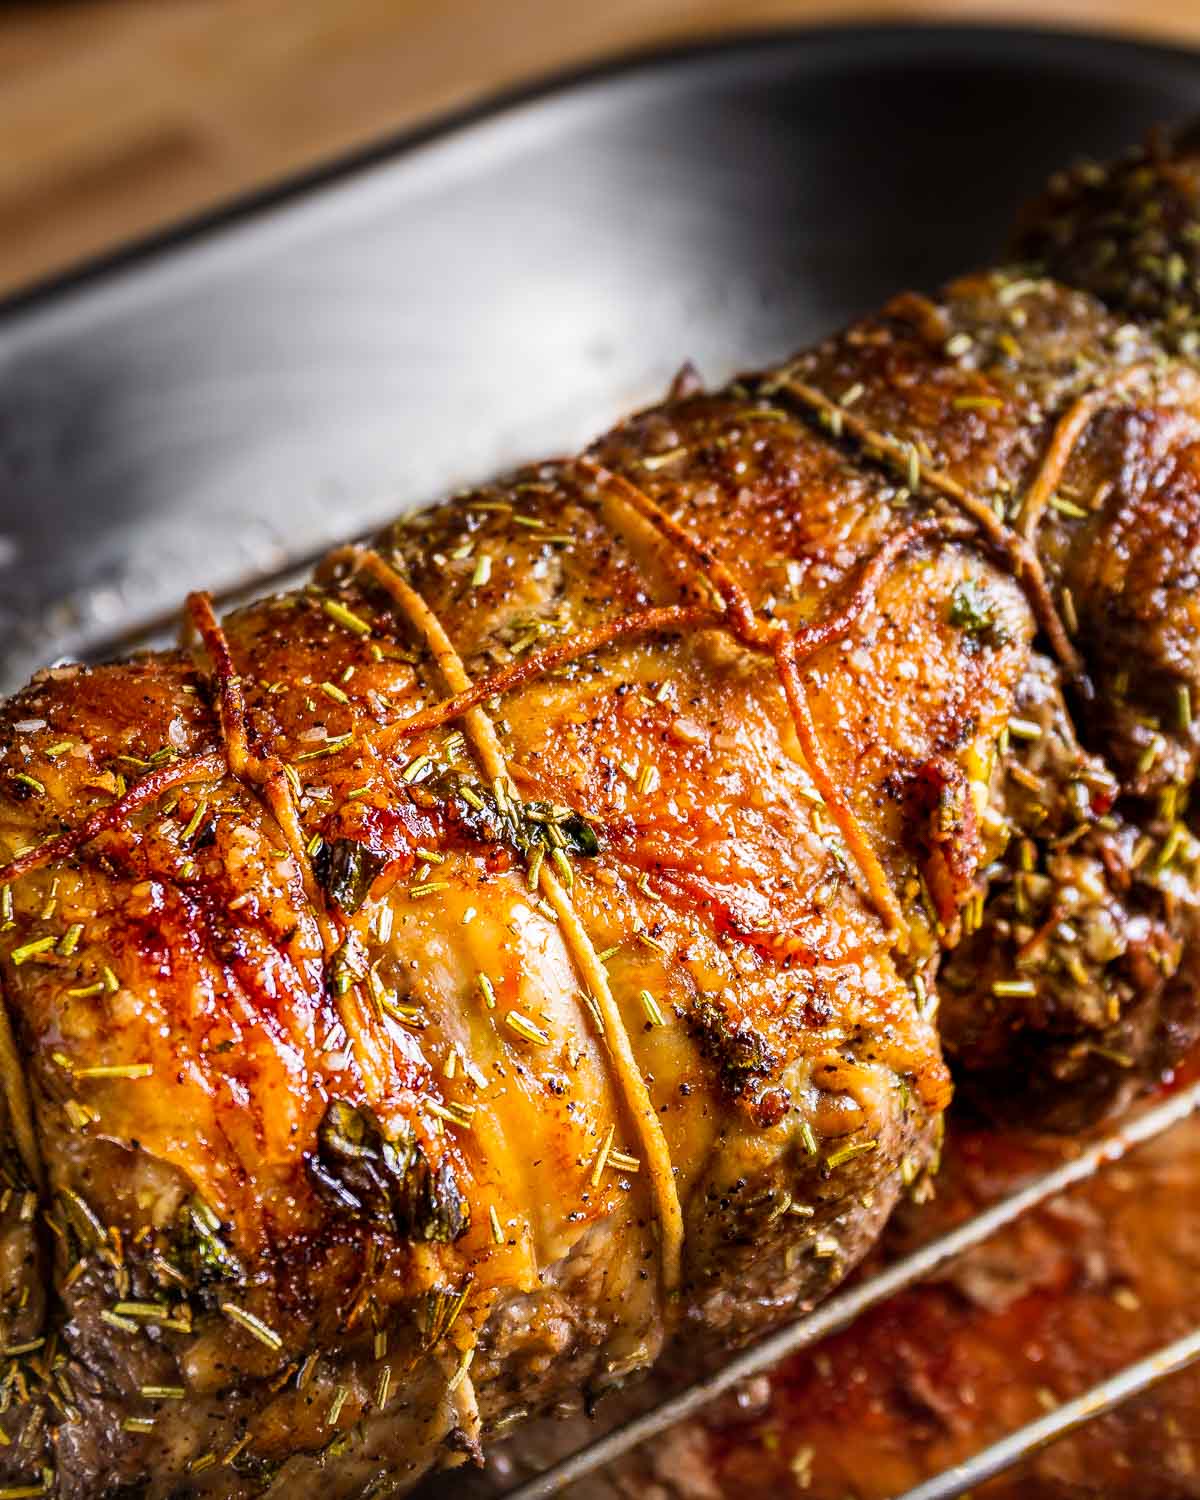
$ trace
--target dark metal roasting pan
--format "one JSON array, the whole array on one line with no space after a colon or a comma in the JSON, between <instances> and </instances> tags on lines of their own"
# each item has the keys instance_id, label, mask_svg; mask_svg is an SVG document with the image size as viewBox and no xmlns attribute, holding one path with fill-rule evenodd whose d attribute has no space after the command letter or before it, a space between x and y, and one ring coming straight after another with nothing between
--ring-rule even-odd
<instances>
[{"instance_id":1,"label":"dark metal roasting pan","mask_svg":"<svg viewBox=\"0 0 1200 1500\"><path fill-rule=\"evenodd\" d=\"M572 449L661 392L685 356L712 382L788 354L909 285L923 288L998 253L1016 205L1072 157L1113 155L1157 123L1179 121L1200 109L1200 55L1101 37L1002 29L869 27L776 33L617 63L503 99L368 151L16 298L0 308L0 693L59 656L101 657L170 634L175 610L189 588L260 592L336 542L516 460ZM1008 1221L1191 1113L1200 1102L1199 1085L1150 1106L1098 1144L945 1237L848 1289L700 1384L631 1420L510 1494L529 1500L550 1495L785 1355L809 1345ZM960 1495L1001 1468L1200 1355L1196 1333L909 1495L909 1500Z\"/></svg>"}]
</instances>

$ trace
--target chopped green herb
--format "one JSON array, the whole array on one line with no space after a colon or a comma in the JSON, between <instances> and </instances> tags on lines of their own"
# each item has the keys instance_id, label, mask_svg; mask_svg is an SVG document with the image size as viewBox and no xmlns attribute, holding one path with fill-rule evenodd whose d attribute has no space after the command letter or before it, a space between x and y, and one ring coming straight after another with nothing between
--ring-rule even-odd
<instances>
[{"instance_id":1,"label":"chopped green herb","mask_svg":"<svg viewBox=\"0 0 1200 1500\"><path fill-rule=\"evenodd\" d=\"M328 987L332 993L345 996L353 986L364 978L367 971L366 958L354 933L350 932L329 959L326 974Z\"/></svg>"},{"instance_id":2,"label":"chopped green herb","mask_svg":"<svg viewBox=\"0 0 1200 1500\"><path fill-rule=\"evenodd\" d=\"M437 1118L451 1124L464 1128L471 1128L476 1106L454 1102L443 1104L438 1100L426 1099L424 1107Z\"/></svg>"},{"instance_id":3,"label":"chopped green herb","mask_svg":"<svg viewBox=\"0 0 1200 1500\"><path fill-rule=\"evenodd\" d=\"M337 1387L326 1418L326 1424L331 1427L336 1426L338 1422L343 1408L350 1394L349 1387L343 1384Z\"/></svg>"},{"instance_id":4,"label":"chopped green herb","mask_svg":"<svg viewBox=\"0 0 1200 1500\"><path fill-rule=\"evenodd\" d=\"M348 747L354 741L355 735L351 732L340 737L327 741L326 744L313 750L296 755L293 760L298 764L332 755Z\"/></svg>"},{"instance_id":5,"label":"chopped green herb","mask_svg":"<svg viewBox=\"0 0 1200 1500\"><path fill-rule=\"evenodd\" d=\"M491 1228L493 1243L498 1246L503 1246L506 1241L506 1236L494 1204L490 1204L489 1209L489 1219Z\"/></svg>"},{"instance_id":6,"label":"chopped green herb","mask_svg":"<svg viewBox=\"0 0 1200 1500\"><path fill-rule=\"evenodd\" d=\"M878 1146L878 1140L867 1141L849 1144L832 1153L824 1160L824 1171L831 1173L846 1162L860 1156L876 1150Z\"/></svg>"},{"instance_id":7,"label":"chopped green herb","mask_svg":"<svg viewBox=\"0 0 1200 1500\"><path fill-rule=\"evenodd\" d=\"M609 1156L616 1127L610 1125L603 1141L597 1153L589 1181L593 1188L599 1187Z\"/></svg>"},{"instance_id":8,"label":"chopped green herb","mask_svg":"<svg viewBox=\"0 0 1200 1500\"><path fill-rule=\"evenodd\" d=\"M71 925L63 935L58 944L57 951L60 956L69 957L74 954L84 930L84 924L76 923Z\"/></svg>"},{"instance_id":9,"label":"chopped green herb","mask_svg":"<svg viewBox=\"0 0 1200 1500\"><path fill-rule=\"evenodd\" d=\"M221 1311L232 1321L238 1324L261 1343L274 1351L282 1349L283 1341L279 1334L255 1315L231 1302L220 1303Z\"/></svg>"},{"instance_id":10,"label":"chopped green herb","mask_svg":"<svg viewBox=\"0 0 1200 1500\"><path fill-rule=\"evenodd\" d=\"M512 1009L505 1014L504 1023L515 1034L532 1043L539 1045L549 1045L551 1039L547 1032L536 1026L531 1020L518 1010Z\"/></svg>"},{"instance_id":11,"label":"chopped green herb","mask_svg":"<svg viewBox=\"0 0 1200 1500\"><path fill-rule=\"evenodd\" d=\"M1159 757L1163 748L1163 741L1161 735L1155 734L1143 750L1138 759L1136 768L1139 774L1145 774L1150 771Z\"/></svg>"},{"instance_id":12,"label":"chopped green herb","mask_svg":"<svg viewBox=\"0 0 1200 1500\"><path fill-rule=\"evenodd\" d=\"M196 833L200 827L208 810L208 800L206 796L202 796L197 803L190 819L181 835L181 842L187 843Z\"/></svg>"},{"instance_id":13,"label":"chopped green herb","mask_svg":"<svg viewBox=\"0 0 1200 1500\"><path fill-rule=\"evenodd\" d=\"M436 1166L430 1163L411 1129L386 1137L372 1113L340 1099L331 1100L318 1131L318 1151L308 1166L314 1182L337 1207L355 1217L386 1224L407 1240L446 1243L459 1239L469 1225L469 1205L459 1189L451 1162L444 1158Z\"/></svg>"},{"instance_id":14,"label":"chopped green herb","mask_svg":"<svg viewBox=\"0 0 1200 1500\"><path fill-rule=\"evenodd\" d=\"M318 883L330 898L348 915L356 914L365 903L372 883L387 860L356 840L340 838L322 844L314 860L314 872Z\"/></svg>"},{"instance_id":15,"label":"chopped green herb","mask_svg":"<svg viewBox=\"0 0 1200 1500\"><path fill-rule=\"evenodd\" d=\"M321 602L322 610L339 625L357 635L362 636L370 634L372 626L337 600L325 598Z\"/></svg>"},{"instance_id":16,"label":"chopped green herb","mask_svg":"<svg viewBox=\"0 0 1200 1500\"><path fill-rule=\"evenodd\" d=\"M411 784L420 776L422 772L432 764L430 754L420 754L405 766L401 772L401 778L407 783Z\"/></svg>"},{"instance_id":17,"label":"chopped green herb","mask_svg":"<svg viewBox=\"0 0 1200 1500\"><path fill-rule=\"evenodd\" d=\"M134 1318L155 1322L165 1318L169 1311L167 1303L155 1302L123 1301L114 1305L113 1312L122 1317Z\"/></svg>"},{"instance_id":18,"label":"chopped green herb","mask_svg":"<svg viewBox=\"0 0 1200 1500\"><path fill-rule=\"evenodd\" d=\"M991 598L979 583L968 577L958 583L952 592L949 618L951 624L971 634L981 636L990 632L994 624L994 608Z\"/></svg>"},{"instance_id":19,"label":"chopped green herb","mask_svg":"<svg viewBox=\"0 0 1200 1500\"><path fill-rule=\"evenodd\" d=\"M51 935L30 941L13 949L10 954L10 958L14 966L19 967L53 948L58 940L55 936Z\"/></svg>"},{"instance_id":20,"label":"chopped green herb","mask_svg":"<svg viewBox=\"0 0 1200 1500\"><path fill-rule=\"evenodd\" d=\"M649 1025L653 1027L659 1027L665 1025L665 1018L657 1000L649 990L643 988L640 992L639 997Z\"/></svg>"},{"instance_id":21,"label":"chopped green herb","mask_svg":"<svg viewBox=\"0 0 1200 1500\"><path fill-rule=\"evenodd\" d=\"M127 1064L100 1065L74 1069L75 1079L119 1079L134 1080L152 1076L154 1069L151 1063L131 1063Z\"/></svg>"},{"instance_id":22,"label":"chopped green herb","mask_svg":"<svg viewBox=\"0 0 1200 1500\"><path fill-rule=\"evenodd\" d=\"M998 997L1031 998L1037 995L1037 986L1033 979L996 980L991 987L992 993Z\"/></svg>"}]
</instances>

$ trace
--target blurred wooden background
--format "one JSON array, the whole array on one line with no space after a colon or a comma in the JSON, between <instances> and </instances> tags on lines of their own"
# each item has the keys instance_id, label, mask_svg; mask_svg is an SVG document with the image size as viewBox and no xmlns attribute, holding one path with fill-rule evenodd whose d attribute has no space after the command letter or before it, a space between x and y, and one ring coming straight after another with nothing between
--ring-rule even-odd
<instances>
[{"instance_id":1,"label":"blurred wooden background","mask_svg":"<svg viewBox=\"0 0 1200 1500\"><path fill-rule=\"evenodd\" d=\"M728 31L799 22L877 18L1007 19L1052 25L1106 27L1141 36L1200 42L1200 0L856 0L419 0L28 0L0 5L0 292L32 282L104 249L387 133L554 69L645 46Z\"/></svg>"}]
</instances>

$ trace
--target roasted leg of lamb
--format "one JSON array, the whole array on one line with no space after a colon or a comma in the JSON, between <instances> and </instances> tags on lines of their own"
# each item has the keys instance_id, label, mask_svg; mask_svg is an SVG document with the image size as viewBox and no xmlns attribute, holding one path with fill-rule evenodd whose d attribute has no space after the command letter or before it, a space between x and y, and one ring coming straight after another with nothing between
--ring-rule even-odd
<instances>
[{"instance_id":1,"label":"roasted leg of lamb","mask_svg":"<svg viewBox=\"0 0 1200 1500\"><path fill-rule=\"evenodd\" d=\"M401 1493L433 1466L466 1462L526 1413L595 1398L653 1362L667 1339L711 1353L821 1299L865 1252L900 1194L928 1195L953 1066L988 1106L1072 1128L1158 1080L1195 1030L1197 848L1188 810L1199 714L1200 374L1192 363L1200 173L1184 145L1067 182L1028 218L1022 265L961 279L933 299L910 294L816 350L711 394L685 373L667 398L572 459L537 465L399 522L371 545L333 553L306 588L219 616L205 594L189 599L179 650L40 673L0 717L0 1065L4 1120L0 1494L345 1497ZM1116 213L1142 214L1155 248L1104 227Z\"/></svg>"}]
</instances>

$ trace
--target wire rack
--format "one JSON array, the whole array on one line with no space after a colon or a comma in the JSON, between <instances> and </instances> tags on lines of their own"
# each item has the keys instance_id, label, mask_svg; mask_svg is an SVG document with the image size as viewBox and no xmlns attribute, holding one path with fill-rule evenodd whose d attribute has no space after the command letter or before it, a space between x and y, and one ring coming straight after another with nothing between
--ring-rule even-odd
<instances>
[{"instance_id":1,"label":"wire rack","mask_svg":"<svg viewBox=\"0 0 1200 1500\"><path fill-rule=\"evenodd\" d=\"M816 1311L747 1348L714 1373L694 1383L506 1492L502 1500L547 1500L699 1411L738 1385L854 1322L859 1316L920 1281L1040 1205L1088 1179L1132 1150L1200 1110L1200 1082L1196 1082L1132 1118L1066 1163L1043 1174L954 1229L822 1304ZM899 1496L896 1500L952 1500L1200 1359L1199 1327L975 1455Z\"/></svg>"}]
</instances>

